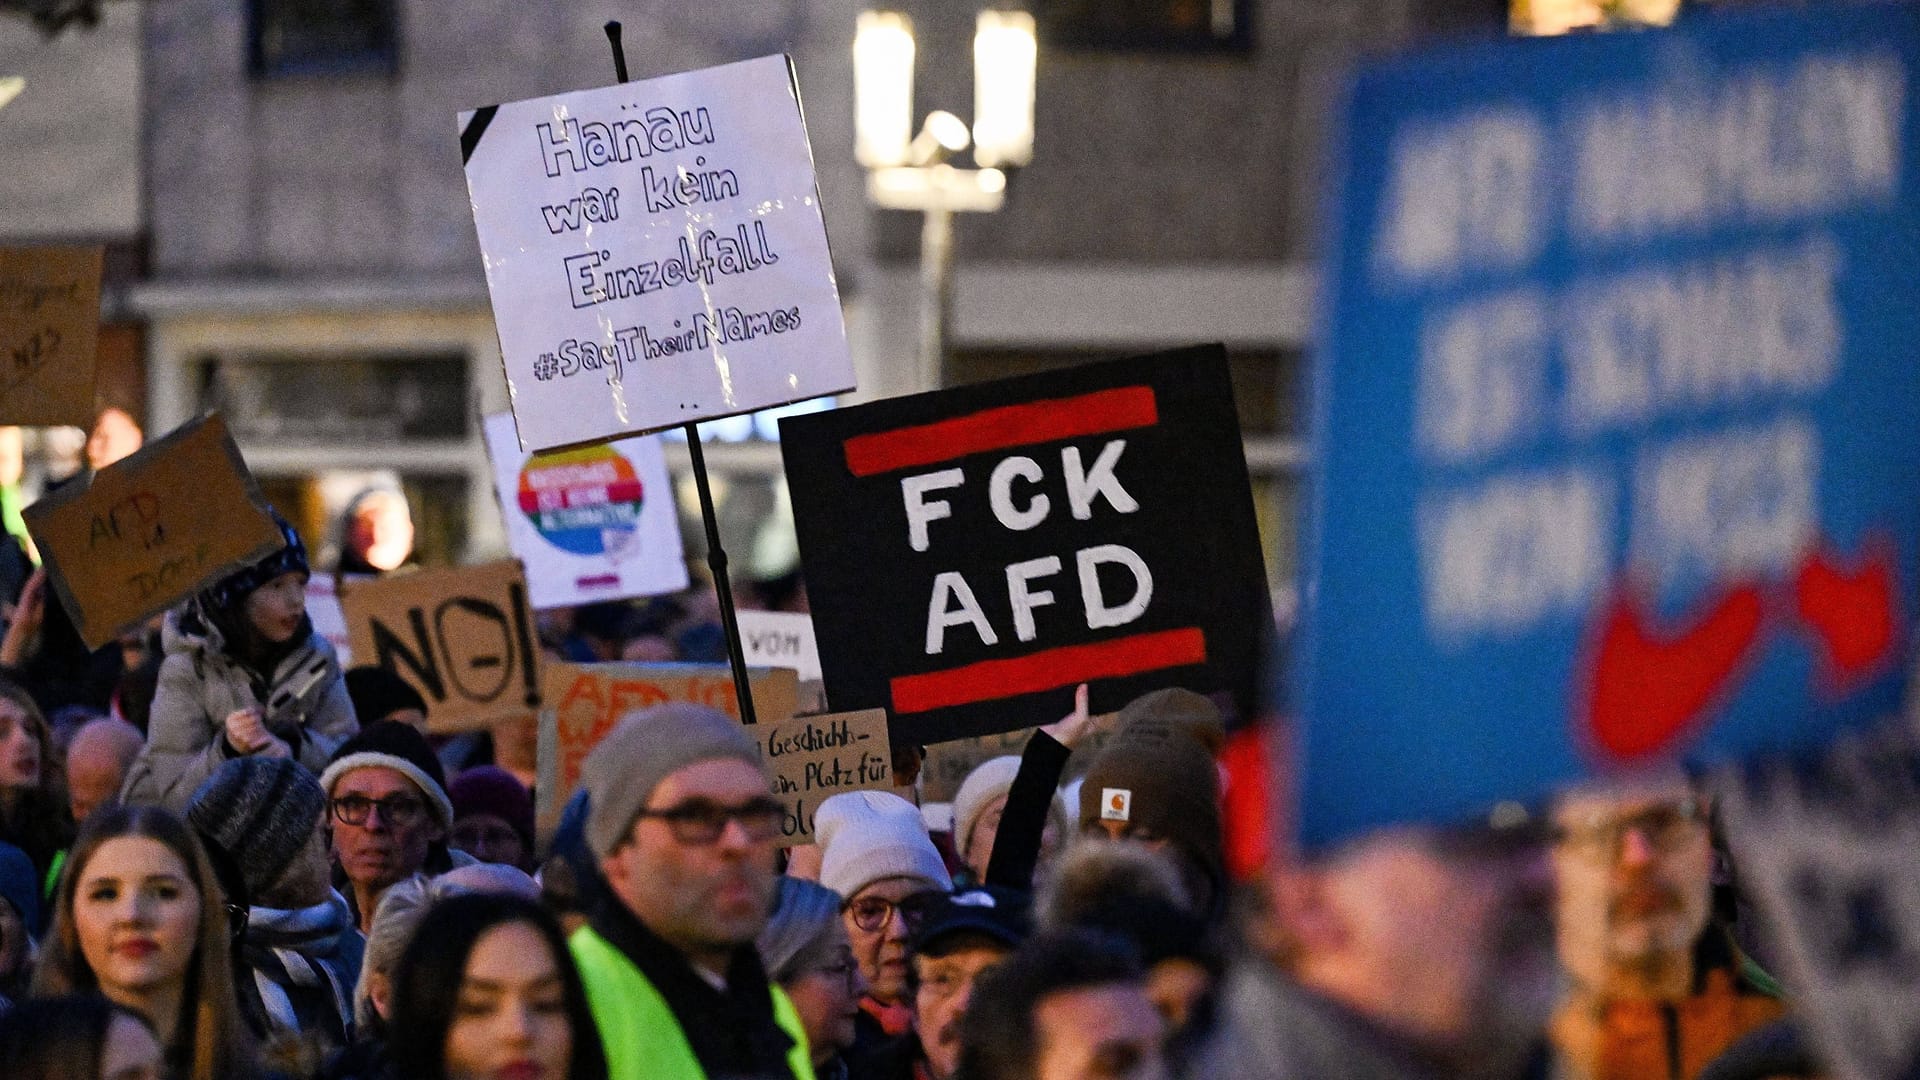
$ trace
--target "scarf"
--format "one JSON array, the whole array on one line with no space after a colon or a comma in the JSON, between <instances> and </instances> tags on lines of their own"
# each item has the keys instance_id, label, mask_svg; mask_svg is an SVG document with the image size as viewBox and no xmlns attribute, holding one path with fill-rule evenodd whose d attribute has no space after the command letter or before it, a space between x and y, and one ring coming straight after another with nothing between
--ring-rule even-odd
<instances>
[{"instance_id":1,"label":"scarf","mask_svg":"<svg viewBox=\"0 0 1920 1080\"><path fill-rule=\"evenodd\" d=\"M338 892L330 892L327 900L315 905L292 909L250 907L241 957L251 972L268 1020L275 1027L296 1031L304 1028L288 989L304 991L304 998L323 994L332 1004L332 1016L323 1019L332 1034L343 1043L350 1030L352 1011L349 973L338 971L342 941L348 933L357 933L348 904Z\"/></svg>"}]
</instances>

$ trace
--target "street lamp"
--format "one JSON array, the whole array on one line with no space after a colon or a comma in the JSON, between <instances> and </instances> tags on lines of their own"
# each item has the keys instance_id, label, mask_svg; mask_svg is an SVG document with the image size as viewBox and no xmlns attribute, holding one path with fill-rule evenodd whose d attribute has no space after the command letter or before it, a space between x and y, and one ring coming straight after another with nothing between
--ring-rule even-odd
<instances>
[{"instance_id":1,"label":"street lamp","mask_svg":"<svg viewBox=\"0 0 1920 1080\"><path fill-rule=\"evenodd\" d=\"M868 171L868 197L881 208L917 211L923 215L920 281L922 389L938 388L942 379L951 306L952 216L956 212L994 212L1003 205L1007 170L1028 164L1033 156L1036 46L1033 16L1024 11L986 10L978 13L974 43L974 119L971 127L948 111L931 111L914 133L912 97L916 47L910 19L899 12L867 12L859 15L854 44L856 158ZM973 167L956 167L951 161L972 146Z\"/></svg>"}]
</instances>

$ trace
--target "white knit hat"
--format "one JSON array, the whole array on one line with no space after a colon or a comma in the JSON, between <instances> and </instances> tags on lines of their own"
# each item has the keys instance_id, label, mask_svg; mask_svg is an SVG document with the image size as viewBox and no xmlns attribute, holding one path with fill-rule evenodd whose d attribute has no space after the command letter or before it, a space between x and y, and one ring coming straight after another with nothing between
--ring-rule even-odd
<instances>
[{"instance_id":1,"label":"white knit hat","mask_svg":"<svg viewBox=\"0 0 1920 1080\"><path fill-rule=\"evenodd\" d=\"M819 882L848 899L874 881L894 877L915 878L942 892L951 892L952 882L942 858L930 840L917 807L895 794L877 791L854 791L832 796L819 805L814 822L815 837L823 852Z\"/></svg>"},{"instance_id":2,"label":"white knit hat","mask_svg":"<svg viewBox=\"0 0 1920 1080\"><path fill-rule=\"evenodd\" d=\"M994 799L1009 793L1019 769L1021 758L1013 755L1003 755L985 761L968 774L957 792L952 805L953 820L952 831L954 845L964 858L971 833L985 809ZM1047 822L1055 825L1063 840L1071 827L1067 805L1057 793L1048 808Z\"/></svg>"}]
</instances>

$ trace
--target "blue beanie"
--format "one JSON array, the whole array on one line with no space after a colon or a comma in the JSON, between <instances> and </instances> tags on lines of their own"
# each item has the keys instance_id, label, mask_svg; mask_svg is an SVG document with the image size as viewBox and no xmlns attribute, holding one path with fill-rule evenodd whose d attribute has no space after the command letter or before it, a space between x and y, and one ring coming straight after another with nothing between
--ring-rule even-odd
<instances>
[{"instance_id":1,"label":"blue beanie","mask_svg":"<svg viewBox=\"0 0 1920 1080\"><path fill-rule=\"evenodd\" d=\"M0 898L8 901L29 928L37 927L39 918L38 875L29 857L18 848L10 844L0 843Z\"/></svg>"}]
</instances>

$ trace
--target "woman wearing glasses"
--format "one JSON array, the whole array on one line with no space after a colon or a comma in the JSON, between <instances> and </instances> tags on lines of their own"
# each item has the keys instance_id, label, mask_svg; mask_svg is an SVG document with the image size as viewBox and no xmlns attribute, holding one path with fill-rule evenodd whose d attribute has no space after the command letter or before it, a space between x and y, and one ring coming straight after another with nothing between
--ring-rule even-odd
<instances>
[{"instance_id":1,"label":"woman wearing glasses","mask_svg":"<svg viewBox=\"0 0 1920 1080\"><path fill-rule=\"evenodd\" d=\"M847 1080L848 1066L842 1054L853 1046L860 1001L865 989L840 912L842 901L838 893L816 883L785 876L780 880L774 913L756 941L768 976L787 992L806 1032L817 1080Z\"/></svg>"}]
</instances>

